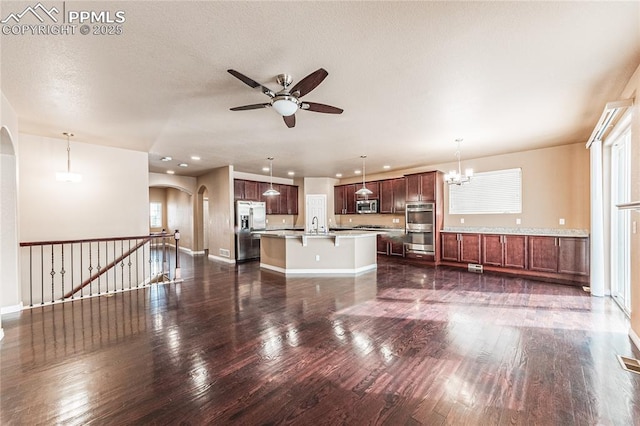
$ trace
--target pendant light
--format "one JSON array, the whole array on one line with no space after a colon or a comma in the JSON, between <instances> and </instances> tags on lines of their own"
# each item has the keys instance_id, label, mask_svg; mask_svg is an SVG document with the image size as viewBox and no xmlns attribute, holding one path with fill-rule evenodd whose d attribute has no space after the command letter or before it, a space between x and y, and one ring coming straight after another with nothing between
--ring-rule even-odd
<instances>
[{"instance_id":1,"label":"pendant light","mask_svg":"<svg viewBox=\"0 0 640 426\"><path fill-rule=\"evenodd\" d=\"M273 188L272 164L274 158L272 157L268 157L268 159L270 163L269 169L270 173L270 188L261 195L266 196L275 196L280 195L280 192L279 192Z\"/></svg>"},{"instance_id":2,"label":"pendant light","mask_svg":"<svg viewBox=\"0 0 640 426\"><path fill-rule=\"evenodd\" d=\"M467 168L464 175L462 175L461 170L461 162L460 145L463 139L456 139L457 147L456 155L458 164L458 170L452 170L448 172L445 176L445 181L450 185L461 185L470 182L473 175L473 171L471 168Z\"/></svg>"},{"instance_id":3,"label":"pendant light","mask_svg":"<svg viewBox=\"0 0 640 426\"><path fill-rule=\"evenodd\" d=\"M356 195L363 196L367 196L373 194L373 192L367 188L366 189L365 178L365 174L366 176L365 169L365 160L367 156L362 154L361 159L362 157L363 167L362 169L363 173L362 172L363 177L362 188L361 188L355 192Z\"/></svg>"},{"instance_id":4,"label":"pendant light","mask_svg":"<svg viewBox=\"0 0 640 426\"><path fill-rule=\"evenodd\" d=\"M72 173L71 170L70 144L69 138L75 135L67 131L62 133L67 137L67 172L56 172L56 178L58 181L69 182L78 182L82 181L82 175L76 173Z\"/></svg>"}]
</instances>

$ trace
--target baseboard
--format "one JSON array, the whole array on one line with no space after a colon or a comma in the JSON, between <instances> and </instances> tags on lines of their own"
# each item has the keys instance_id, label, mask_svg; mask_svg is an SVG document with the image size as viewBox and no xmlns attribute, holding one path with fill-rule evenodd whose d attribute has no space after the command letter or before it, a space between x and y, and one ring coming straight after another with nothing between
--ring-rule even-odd
<instances>
[{"instance_id":1,"label":"baseboard","mask_svg":"<svg viewBox=\"0 0 640 426\"><path fill-rule=\"evenodd\" d=\"M223 262L229 264L234 264L236 263L234 259L226 258L209 254L208 257L209 258L213 260Z\"/></svg>"},{"instance_id":2,"label":"baseboard","mask_svg":"<svg viewBox=\"0 0 640 426\"><path fill-rule=\"evenodd\" d=\"M0 315L8 314L22 311L24 306L22 302L21 302L17 305L13 305L7 306L0 308Z\"/></svg>"},{"instance_id":3,"label":"baseboard","mask_svg":"<svg viewBox=\"0 0 640 426\"><path fill-rule=\"evenodd\" d=\"M629 336L634 344L639 351L640 349L640 338L630 326L629 331Z\"/></svg>"},{"instance_id":4,"label":"baseboard","mask_svg":"<svg viewBox=\"0 0 640 426\"><path fill-rule=\"evenodd\" d=\"M259 263L261 268L288 275L346 275L351 276L356 275L373 270L377 269L377 264L367 265L359 268L349 269L288 269L263 263Z\"/></svg>"},{"instance_id":5,"label":"baseboard","mask_svg":"<svg viewBox=\"0 0 640 426\"><path fill-rule=\"evenodd\" d=\"M0 328L0 340L2 340L4 336L4 332L2 328Z\"/></svg>"}]
</instances>

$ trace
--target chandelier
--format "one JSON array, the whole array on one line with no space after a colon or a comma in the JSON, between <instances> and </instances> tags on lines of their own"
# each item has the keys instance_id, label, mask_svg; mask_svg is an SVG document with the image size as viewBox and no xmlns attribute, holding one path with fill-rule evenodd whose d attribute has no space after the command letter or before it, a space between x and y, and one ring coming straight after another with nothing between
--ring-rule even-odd
<instances>
[{"instance_id":1,"label":"chandelier","mask_svg":"<svg viewBox=\"0 0 640 426\"><path fill-rule=\"evenodd\" d=\"M473 175L473 171L471 168L467 168L464 175L462 175L461 170L461 162L460 158L461 156L460 149L460 145L463 139L456 139L457 149L455 154L457 159L458 166L457 170L450 170L445 176L445 180L447 184L452 185L461 185L470 182Z\"/></svg>"}]
</instances>

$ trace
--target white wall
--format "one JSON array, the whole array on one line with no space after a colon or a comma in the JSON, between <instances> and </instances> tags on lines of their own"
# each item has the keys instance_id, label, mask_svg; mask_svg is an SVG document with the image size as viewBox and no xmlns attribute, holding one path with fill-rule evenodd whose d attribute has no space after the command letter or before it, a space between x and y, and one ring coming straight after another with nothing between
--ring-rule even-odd
<instances>
[{"instance_id":1,"label":"white wall","mask_svg":"<svg viewBox=\"0 0 640 426\"><path fill-rule=\"evenodd\" d=\"M56 182L56 172L66 170L67 160L66 139L56 139L30 135L20 134L20 154L18 158L19 182L20 241L66 240L73 239L145 235L149 233L148 202L149 196L148 153L88 144L80 138L80 142L71 141L71 170L84 176L81 183Z\"/></svg>"},{"instance_id":2,"label":"white wall","mask_svg":"<svg viewBox=\"0 0 640 426\"><path fill-rule=\"evenodd\" d=\"M20 294L18 248L17 179L17 162L16 157L18 150L18 124L17 115L4 95L0 91L0 218L0 307L12 307L19 306L20 300ZM0 321L0 340L4 334Z\"/></svg>"}]
</instances>

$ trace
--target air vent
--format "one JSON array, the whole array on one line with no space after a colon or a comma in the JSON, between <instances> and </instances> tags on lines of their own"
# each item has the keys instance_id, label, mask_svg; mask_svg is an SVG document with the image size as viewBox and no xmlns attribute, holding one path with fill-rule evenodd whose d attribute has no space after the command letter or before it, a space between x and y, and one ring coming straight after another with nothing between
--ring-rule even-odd
<instances>
[{"instance_id":1,"label":"air vent","mask_svg":"<svg viewBox=\"0 0 640 426\"><path fill-rule=\"evenodd\" d=\"M618 355L618 358L621 364L622 368L628 371L638 374L640 374L640 363L637 359L629 358Z\"/></svg>"},{"instance_id":2,"label":"air vent","mask_svg":"<svg viewBox=\"0 0 640 426\"><path fill-rule=\"evenodd\" d=\"M230 251L226 249L222 249L222 247L219 251L220 256L227 257L227 258L230 257Z\"/></svg>"},{"instance_id":3,"label":"air vent","mask_svg":"<svg viewBox=\"0 0 640 426\"><path fill-rule=\"evenodd\" d=\"M483 273L483 266L479 264L470 264L472 263L468 264L468 271L473 272L479 273Z\"/></svg>"}]
</instances>

